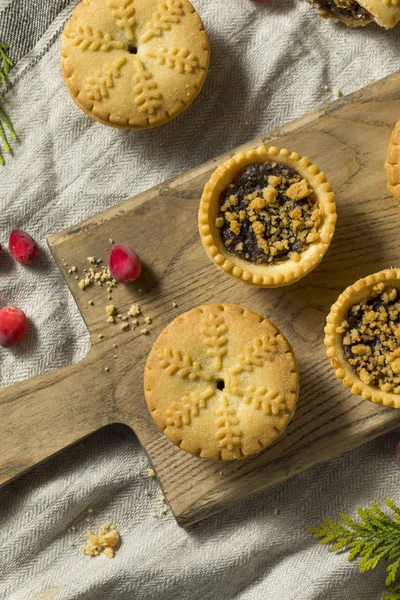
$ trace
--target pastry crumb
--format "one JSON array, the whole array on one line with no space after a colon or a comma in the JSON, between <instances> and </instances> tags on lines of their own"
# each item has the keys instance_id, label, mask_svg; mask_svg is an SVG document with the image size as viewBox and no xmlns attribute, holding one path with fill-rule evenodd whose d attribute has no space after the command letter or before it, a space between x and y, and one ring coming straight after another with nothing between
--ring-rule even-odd
<instances>
[{"instance_id":1,"label":"pastry crumb","mask_svg":"<svg viewBox=\"0 0 400 600\"><path fill-rule=\"evenodd\" d=\"M333 95L334 93L335 97L339 98L343 96L343 95L342 91L338 88L334 88L333 91Z\"/></svg>"},{"instance_id":2,"label":"pastry crumb","mask_svg":"<svg viewBox=\"0 0 400 600\"><path fill-rule=\"evenodd\" d=\"M141 309L139 305L140 304L132 304L129 310L128 311L128 316L132 316L133 317L137 316L141 313Z\"/></svg>"},{"instance_id":3,"label":"pastry crumb","mask_svg":"<svg viewBox=\"0 0 400 600\"><path fill-rule=\"evenodd\" d=\"M106 306L106 312L111 316L115 314L116 310L115 306L111 304Z\"/></svg>"},{"instance_id":4,"label":"pastry crumb","mask_svg":"<svg viewBox=\"0 0 400 600\"><path fill-rule=\"evenodd\" d=\"M79 547L82 553L89 556L96 556L102 553L109 558L114 558L116 552L120 543L120 534L112 524L103 524L97 535L93 534L89 529L86 533L88 539L88 543Z\"/></svg>"},{"instance_id":5,"label":"pastry crumb","mask_svg":"<svg viewBox=\"0 0 400 600\"><path fill-rule=\"evenodd\" d=\"M145 328L141 330L141 334L146 335L150 334L149 329Z\"/></svg>"},{"instance_id":6,"label":"pastry crumb","mask_svg":"<svg viewBox=\"0 0 400 600\"><path fill-rule=\"evenodd\" d=\"M177 308L177 306L178 306L176 302L172 302L172 306L173 308Z\"/></svg>"},{"instance_id":7,"label":"pastry crumb","mask_svg":"<svg viewBox=\"0 0 400 600\"><path fill-rule=\"evenodd\" d=\"M146 470L147 476L150 478L155 478L155 474L154 470L150 467L149 466Z\"/></svg>"},{"instance_id":8,"label":"pastry crumb","mask_svg":"<svg viewBox=\"0 0 400 600\"><path fill-rule=\"evenodd\" d=\"M124 331L128 329L129 329L129 323L125 322L120 325L120 329Z\"/></svg>"},{"instance_id":9,"label":"pastry crumb","mask_svg":"<svg viewBox=\"0 0 400 600\"><path fill-rule=\"evenodd\" d=\"M150 317L146 317L145 319L145 323L147 324L151 324L152 322L152 318Z\"/></svg>"},{"instance_id":10,"label":"pastry crumb","mask_svg":"<svg viewBox=\"0 0 400 600\"><path fill-rule=\"evenodd\" d=\"M107 373L108 372L110 371L110 368L106 366L104 369Z\"/></svg>"}]
</instances>

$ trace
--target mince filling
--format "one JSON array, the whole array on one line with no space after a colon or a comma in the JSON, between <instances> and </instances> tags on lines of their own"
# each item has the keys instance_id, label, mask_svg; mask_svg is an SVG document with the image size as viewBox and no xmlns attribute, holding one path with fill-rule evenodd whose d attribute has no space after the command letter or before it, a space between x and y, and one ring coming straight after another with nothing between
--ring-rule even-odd
<instances>
[{"instance_id":1,"label":"mince filling","mask_svg":"<svg viewBox=\"0 0 400 600\"><path fill-rule=\"evenodd\" d=\"M307 181L300 176L296 170L284 164L273 162L251 164L239 173L227 189L221 194L219 214L215 223L220 230L223 243L228 251L247 261L257 264L273 264L288 260L299 261L301 252L307 249L309 245L320 240L319 228L322 218L322 212Z\"/></svg>"},{"instance_id":2,"label":"mince filling","mask_svg":"<svg viewBox=\"0 0 400 600\"><path fill-rule=\"evenodd\" d=\"M344 21L348 20L357 21L371 21L371 14L366 10L353 0L312 0L322 10L332 14L335 17Z\"/></svg>"},{"instance_id":3,"label":"mince filling","mask_svg":"<svg viewBox=\"0 0 400 600\"><path fill-rule=\"evenodd\" d=\"M369 299L353 306L349 309L341 326L337 328L337 333L343 333L342 344L345 358L358 376L365 383L379 388L385 392L400 393L400 297L396 288L390 287L383 289L383 283L379 289L374 291Z\"/></svg>"}]
</instances>

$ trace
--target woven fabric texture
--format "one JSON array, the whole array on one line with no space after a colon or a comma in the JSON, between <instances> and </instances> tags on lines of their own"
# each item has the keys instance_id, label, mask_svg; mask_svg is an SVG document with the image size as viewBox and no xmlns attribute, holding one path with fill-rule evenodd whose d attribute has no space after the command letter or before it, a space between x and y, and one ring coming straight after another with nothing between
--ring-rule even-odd
<instances>
[{"instance_id":1,"label":"woven fabric texture","mask_svg":"<svg viewBox=\"0 0 400 600\"><path fill-rule=\"evenodd\" d=\"M192 0L204 20L212 48L211 68L203 91L186 113L161 128L141 132L113 130L88 119L72 102L62 81L59 64L60 34L77 1L61 0L0 0L0 40L7 41L16 64L2 102L20 136L0 173L0 240L4 243L11 228L28 230L41 245L41 258L29 270L2 256L0 268L0 304L13 303L26 311L35 325L21 344L12 352L0 348L1 387L80 360L89 350L89 338L80 315L46 247L46 237L204 161L333 100L333 87L348 93L399 68L400 28L386 33L373 26L362 32L318 20L315 10L306 1L274 0L262 5L248 0ZM6 600L153 600L327 600L379 600L384 584L384 569L363 575L342 556L332 555L313 540L307 530L321 520L389 496L399 500L399 474L394 455L398 434L390 434L238 505L186 531L179 528L170 513L163 514L157 481L146 476L147 461L133 433L122 427L112 427L75 446L0 489L0 598ZM87 525L95 528L109 518L117 524L123 542L115 559L85 557L79 551Z\"/></svg>"}]
</instances>

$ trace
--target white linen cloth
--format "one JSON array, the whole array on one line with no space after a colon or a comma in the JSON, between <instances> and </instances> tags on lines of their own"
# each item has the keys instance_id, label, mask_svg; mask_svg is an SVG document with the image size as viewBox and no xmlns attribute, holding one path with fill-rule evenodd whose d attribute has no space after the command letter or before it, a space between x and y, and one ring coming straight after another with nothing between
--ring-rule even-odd
<instances>
[{"instance_id":1,"label":"white linen cloth","mask_svg":"<svg viewBox=\"0 0 400 600\"><path fill-rule=\"evenodd\" d=\"M18 61L10 76L10 86L1 102L15 125L19 138L0 173L0 243L6 243L11 228L23 228L41 244L41 259L29 269L17 264L3 254L0 258L0 304L14 304L25 310L34 324L25 340L13 351L0 348L0 378L2 387L81 359L89 350L89 337L79 313L45 245L46 237L185 170L333 100L333 87L348 93L399 69L400 28L389 33L372 26L365 30L353 30L318 19L316 12L306 1L274 0L262 5L246 0L192 0L204 21L212 49L211 68L203 92L183 115L161 128L141 132L112 130L89 119L73 104L62 81L59 65L59 35L77 0L0 0L0 34ZM133 433L124 428L114 427L98 433L0 489L0 598L6 600L135 600L281 600L378 600L384 587L384 568L360 576L356 565L318 545L307 530L325 517L336 518L341 509L350 512L374 499L382 503L387 495L400 502L399 473L394 454L399 433L390 434L265 492L185 531L179 528L171 514L153 517L161 508L156 481L145 476L146 459ZM85 557L78 549L88 524L95 529L108 519L116 523L123 542L115 559Z\"/></svg>"}]
</instances>

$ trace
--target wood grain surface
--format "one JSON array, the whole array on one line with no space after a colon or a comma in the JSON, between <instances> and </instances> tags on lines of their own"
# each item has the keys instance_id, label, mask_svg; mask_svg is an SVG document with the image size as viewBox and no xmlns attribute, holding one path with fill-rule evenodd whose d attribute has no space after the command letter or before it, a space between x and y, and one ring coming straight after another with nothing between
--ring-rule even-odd
<instances>
[{"instance_id":1,"label":"wood grain surface","mask_svg":"<svg viewBox=\"0 0 400 600\"><path fill-rule=\"evenodd\" d=\"M387 267L399 266L400 234L400 208L386 190L383 165L391 131L400 114L400 74L396 73L324 108L280 128L241 147L248 150L262 142L287 147L309 157L325 171L337 195L338 223L332 246L318 268L295 285L274 290L256 289L227 277L212 265L202 248L197 229L197 210L203 186L214 168L232 152L207 163L50 238L49 244L59 269L66 280L90 331L92 346L89 355L78 364L34 378L0 391L0 418L2 437L0 456L0 479L3 483L92 432L110 423L125 423L134 430L152 462L172 510L180 525L189 525L245 497L282 481L309 467L336 456L400 425L400 411L377 406L354 396L336 379L323 349L323 326L331 305L345 287L360 277ZM239 304L268 316L282 331L294 347L300 370L300 396L297 411L285 434L267 450L247 460L223 464L199 459L176 448L155 426L144 401L142 378L147 355L160 330L178 314L199 304L226 301ZM141 335L141 327L124 333L118 325L106 323L106 292L97 285L82 291L64 263L87 269L89 255L107 260L111 239L130 244L144 260L144 274L136 284L117 286L112 300L121 312L137 301L144 315L152 317L149 336Z\"/></svg>"}]
</instances>

